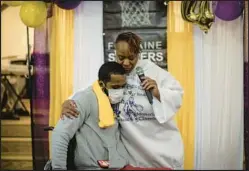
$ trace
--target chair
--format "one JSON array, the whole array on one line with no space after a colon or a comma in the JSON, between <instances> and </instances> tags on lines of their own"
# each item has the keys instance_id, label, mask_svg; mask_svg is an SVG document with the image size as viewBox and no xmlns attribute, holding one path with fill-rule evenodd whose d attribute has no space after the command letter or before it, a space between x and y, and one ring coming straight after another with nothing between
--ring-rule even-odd
<instances>
[{"instance_id":1,"label":"chair","mask_svg":"<svg viewBox=\"0 0 249 171\"><path fill-rule=\"evenodd\" d=\"M75 134L72 139L70 141L68 146L67 157L67 170L75 170L76 168L74 162L75 154L74 156L76 145L76 139ZM50 159L46 164L44 168L44 170L52 170L52 162ZM43 129L45 130L43 131L53 131L54 127L47 127Z\"/></svg>"}]
</instances>

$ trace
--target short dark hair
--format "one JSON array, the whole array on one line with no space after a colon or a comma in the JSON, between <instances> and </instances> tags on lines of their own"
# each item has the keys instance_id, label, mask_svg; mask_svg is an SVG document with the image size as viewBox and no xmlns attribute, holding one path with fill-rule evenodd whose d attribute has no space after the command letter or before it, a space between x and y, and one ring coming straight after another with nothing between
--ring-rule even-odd
<instances>
[{"instance_id":1,"label":"short dark hair","mask_svg":"<svg viewBox=\"0 0 249 171\"><path fill-rule=\"evenodd\" d=\"M115 62L107 62L103 64L100 68L98 73L98 77L99 81L103 81L105 83L111 80L111 75L113 74L117 74L124 75L125 73L125 71L123 67L119 63Z\"/></svg>"},{"instance_id":2,"label":"short dark hair","mask_svg":"<svg viewBox=\"0 0 249 171\"><path fill-rule=\"evenodd\" d=\"M121 41L124 41L128 43L129 44L129 48L132 53L139 54L141 52L141 48L140 46L141 42L141 38L136 34L132 32L124 32L120 34L119 34L116 39L115 43L117 43Z\"/></svg>"}]
</instances>

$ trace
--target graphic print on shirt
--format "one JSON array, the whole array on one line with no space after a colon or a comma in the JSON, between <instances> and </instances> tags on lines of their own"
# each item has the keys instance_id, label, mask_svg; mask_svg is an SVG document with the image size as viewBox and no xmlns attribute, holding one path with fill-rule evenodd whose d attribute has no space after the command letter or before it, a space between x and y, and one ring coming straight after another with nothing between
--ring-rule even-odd
<instances>
[{"instance_id":1,"label":"graphic print on shirt","mask_svg":"<svg viewBox=\"0 0 249 171\"><path fill-rule=\"evenodd\" d=\"M124 99L121 101L119 109L121 113L120 116L119 121L127 121L138 122L148 120L156 120L155 116L154 116L152 108L146 110L142 104L144 104L144 102L148 102L145 92L141 86L139 82L134 84L134 78L133 80L133 84L129 84L128 82L125 88Z\"/></svg>"},{"instance_id":2,"label":"graphic print on shirt","mask_svg":"<svg viewBox=\"0 0 249 171\"><path fill-rule=\"evenodd\" d=\"M117 119L120 119L120 115L121 111L119 109L119 104L113 104L112 107L115 115Z\"/></svg>"},{"instance_id":3,"label":"graphic print on shirt","mask_svg":"<svg viewBox=\"0 0 249 171\"><path fill-rule=\"evenodd\" d=\"M139 113L141 113L143 110L143 106L141 105L136 104L134 100L134 95L131 95L128 100L124 103L124 107L123 110L126 114L127 118L128 116L129 121L136 121L136 122L138 121L138 117Z\"/></svg>"}]
</instances>

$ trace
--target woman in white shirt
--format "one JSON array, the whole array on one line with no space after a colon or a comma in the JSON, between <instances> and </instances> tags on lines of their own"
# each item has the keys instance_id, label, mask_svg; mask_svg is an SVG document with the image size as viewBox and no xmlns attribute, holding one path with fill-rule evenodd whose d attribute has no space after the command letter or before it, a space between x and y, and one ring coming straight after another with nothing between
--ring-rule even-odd
<instances>
[{"instance_id":1,"label":"woman in white shirt","mask_svg":"<svg viewBox=\"0 0 249 171\"><path fill-rule=\"evenodd\" d=\"M130 155L130 163L132 166L146 168L161 168L165 167L175 169L183 169L183 164L184 150L182 138L174 120L174 116L180 107L182 102L183 90L178 82L170 73L148 60L141 60L139 59L141 39L135 34L131 32L125 32L118 35L115 43L116 53L116 61L122 65L126 71L127 83L125 90L124 98L120 104L116 108L115 114L116 113L120 123L121 139ZM73 106L71 99L64 102L62 111L63 115L71 117L77 115L77 112ZM144 73L143 82L141 82L136 72L137 67L141 67ZM150 104L146 95L145 90L150 91L153 96L153 103Z\"/></svg>"}]
</instances>

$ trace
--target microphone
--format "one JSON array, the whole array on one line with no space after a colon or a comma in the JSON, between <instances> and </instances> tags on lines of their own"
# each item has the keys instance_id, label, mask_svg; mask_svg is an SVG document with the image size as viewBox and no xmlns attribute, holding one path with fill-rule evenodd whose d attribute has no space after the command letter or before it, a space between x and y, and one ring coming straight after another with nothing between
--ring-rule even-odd
<instances>
[{"instance_id":1,"label":"microphone","mask_svg":"<svg viewBox=\"0 0 249 171\"><path fill-rule=\"evenodd\" d=\"M141 67L137 67L136 70L136 72L141 82L145 81L144 80L144 79L141 78L145 76L142 68ZM147 90L145 90L145 92L150 104L154 103L153 102L153 97L151 92Z\"/></svg>"}]
</instances>

